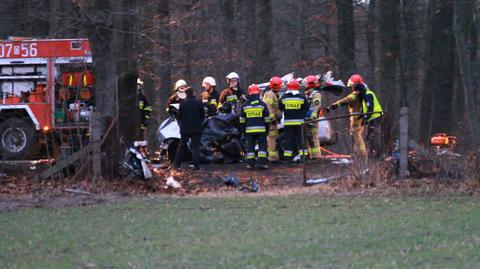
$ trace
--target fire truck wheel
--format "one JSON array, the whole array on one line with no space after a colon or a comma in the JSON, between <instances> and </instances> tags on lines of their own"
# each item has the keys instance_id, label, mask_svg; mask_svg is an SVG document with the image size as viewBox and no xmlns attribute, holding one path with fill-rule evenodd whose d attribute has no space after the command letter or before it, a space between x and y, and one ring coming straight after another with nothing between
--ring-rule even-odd
<instances>
[{"instance_id":1,"label":"fire truck wheel","mask_svg":"<svg viewBox=\"0 0 480 269\"><path fill-rule=\"evenodd\" d=\"M34 126L24 120L17 118L10 118L3 121L0 125L0 153L4 159L27 159L32 157L38 150L39 144Z\"/></svg>"}]
</instances>

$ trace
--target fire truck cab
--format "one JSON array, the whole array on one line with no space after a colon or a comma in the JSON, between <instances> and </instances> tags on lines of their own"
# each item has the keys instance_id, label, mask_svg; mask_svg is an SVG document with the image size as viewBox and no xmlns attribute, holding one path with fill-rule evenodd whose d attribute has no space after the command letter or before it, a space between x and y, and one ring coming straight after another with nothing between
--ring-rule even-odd
<instances>
[{"instance_id":1,"label":"fire truck cab","mask_svg":"<svg viewBox=\"0 0 480 269\"><path fill-rule=\"evenodd\" d=\"M41 39L11 38L7 40L0 40L0 154L3 160L27 159L36 157L39 150L46 142L53 132L74 130L83 136L88 135L91 117L94 107L94 79L92 71L92 57L89 41L85 39ZM53 144L55 139L50 139Z\"/></svg>"}]
</instances>

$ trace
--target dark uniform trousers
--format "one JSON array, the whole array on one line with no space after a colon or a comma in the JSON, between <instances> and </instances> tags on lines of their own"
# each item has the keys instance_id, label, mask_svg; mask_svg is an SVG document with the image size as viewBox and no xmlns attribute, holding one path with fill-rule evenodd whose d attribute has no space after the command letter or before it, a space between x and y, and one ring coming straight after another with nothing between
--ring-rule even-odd
<instances>
[{"instance_id":1,"label":"dark uniform trousers","mask_svg":"<svg viewBox=\"0 0 480 269\"><path fill-rule=\"evenodd\" d=\"M200 158L200 149L199 149L201 134L190 134L188 135L182 135L180 141L175 158L175 165L178 169L180 166L182 161L183 161L187 158L189 150L188 147L188 142L191 141L191 145L190 143L192 153L193 163L193 164L195 168L199 168Z\"/></svg>"},{"instance_id":2,"label":"dark uniform trousers","mask_svg":"<svg viewBox=\"0 0 480 269\"><path fill-rule=\"evenodd\" d=\"M287 159L291 159L293 157L293 153L296 149L300 155L306 155L306 151L303 144L304 144L305 138L305 133L303 132L302 131L303 125L294 125L292 126L286 126L284 127L285 137L284 151L284 155ZM302 138L302 133L303 133L303 137Z\"/></svg>"},{"instance_id":3,"label":"dark uniform trousers","mask_svg":"<svg viewBox=\"0 0 480 269\"><path fill-rule=\"evenodd\" d=\"M257 133L246 133L245 138L246 136L247 148L247 164L251 166L254 166L255 162L255 147L258 142L258 159L257 161L258 165L262 165L266 164L267 152L267 133L265 132L259 132Z\"/></svg>"}]
</instances>

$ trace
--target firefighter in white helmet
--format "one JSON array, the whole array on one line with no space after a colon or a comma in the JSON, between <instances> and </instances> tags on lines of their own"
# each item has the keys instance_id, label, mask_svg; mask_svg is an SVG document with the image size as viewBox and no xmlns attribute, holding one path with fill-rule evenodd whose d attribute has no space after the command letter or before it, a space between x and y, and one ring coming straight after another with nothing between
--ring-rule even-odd
<instances>
[{"instance_id":1,"label":"firefighter in white helmet","mask_svg":"<svg viewBox=\"0 0 480 269\"><path fill-rule=\"evenodd\" d=\"M203 103L206 108L208 117L216 115L216 110L217 110L219 94L216 90L216 82L214 78L210 76L208 76L203 79L202 84L203 89L204 87L204 91L201 95L201 98Z\"/></svg>"},{"instance_id":2,"label":"firefighter in white helmet","mask_svg":"<svg viewBox=\"0 0 480 269\"><path fill-rule=\"evenodd\" d=\"M185 91L188 87L188 85L186 81L182 79L181 79L177 81L174 86L174 94L170 96L167 102L166 107L167 113L169 110L169 108L171 104L174 104L179 103L185 99L186 98L186 94Z\"/></svg>"},{"instance_id":3,"label":"firefighter in white helmet","mask_svg":"<svg viewBox=\"0 0 480 269\"><path fill-rule=\"evenodd\" d=\"M229 102L232 106L232 111L238 114L239 109L246 99L244 92L241 89L239 85L240 79L239 75L235 72L231 72L226 76L227 86L220 94L218 107L221 107L225 103Z\"/></svg>"}]
</instances>

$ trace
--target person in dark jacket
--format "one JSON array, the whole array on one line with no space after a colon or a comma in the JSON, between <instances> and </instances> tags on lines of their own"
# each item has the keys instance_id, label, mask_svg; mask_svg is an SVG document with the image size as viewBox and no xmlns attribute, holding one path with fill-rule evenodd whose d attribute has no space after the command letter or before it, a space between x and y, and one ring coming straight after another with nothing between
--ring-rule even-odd
<instances>
[{"instance_id":1,"label":"person in dark jacket","mask_svg":"<svg viewBox=\"0 0 480 269\"><path fill-rule=\"evenodd\" d=\"M181 137L174 164L178 170L181 166L181 162L185 160L188 152L188 142L191 141L191 147L194 169L199 171L200 156L199 145L202 132L202 126L204 119L204 107L201 101L195 98L193 89L188 87L185 91L187 96L185 100L181 102L177 119L179 123Z\"/></svg>"}]
</instances>

